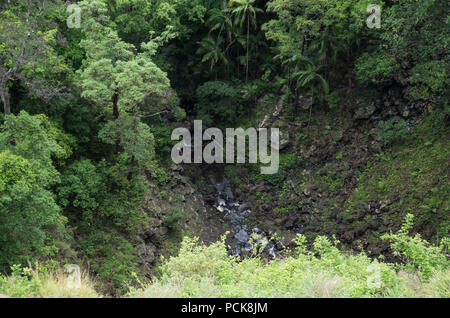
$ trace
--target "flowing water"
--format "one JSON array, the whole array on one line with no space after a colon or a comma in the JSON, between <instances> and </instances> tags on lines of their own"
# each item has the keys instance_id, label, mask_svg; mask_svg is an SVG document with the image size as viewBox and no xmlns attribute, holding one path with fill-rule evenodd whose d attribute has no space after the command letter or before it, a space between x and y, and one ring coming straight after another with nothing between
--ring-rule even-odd
<instances>
[{"instance_id":1,"label":"flowing water","mask_svg":"<svg viewBox=\"0 0 450 318\"><path fill-rule=\"evenodd\" d=\"M216 202L214 206L218 213L226 220L228 220L231 228L232 242L231 247L228 252L233 256L243 256L250 255L254 251L258 253L265 253L273 259L275 259L278 253L275 244L272 242L257 228L247 229L246 217L253 212L249 209L244 208L244 205L236 200L233 194L229 180L225 177L222 177L222 181L218 181L216 177L212 174L208 176L213 185L214 185L217 192L216 198Z\"/></svg>"}]
</instances>

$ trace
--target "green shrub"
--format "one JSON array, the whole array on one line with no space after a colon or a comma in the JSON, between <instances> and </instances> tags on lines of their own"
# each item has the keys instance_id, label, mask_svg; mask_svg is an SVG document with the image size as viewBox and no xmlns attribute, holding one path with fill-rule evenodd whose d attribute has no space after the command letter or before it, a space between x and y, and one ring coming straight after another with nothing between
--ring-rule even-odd
<instances>
[{"instance_id":1,"label":"green shrub","mask_svg":"<svg viewBox=\"0 0 450 318\"><path fill-rule=\"evenodd\" d=\"M36 118L41 121L41 125L45 132L48 138L54 140L61 148L61 150L55 153L54 156L57 160L60 165L64 165L65 161L72 155L73 151L76 147L76 138L73 136L64 132L62 128L57 124L50 120L45 114L39 114L34 116Z\"/></svg>"},{"instance_id":2,"label":"green shrub","mask_svg":"<svg viewBox=\"0 0 450 318\"><path fill-rule=\"evenodd\" d=\"M71 207L76 209L80 212L75 220L72 213L67 215L74 221L79 221L90 224L90 226L98 226L110 222L126 231L131 232L141 227L146 218L139 209L142 202L145 186L141 178L137 177L133 182L128 182L121 172L117 173L117 169L124 168L120 163L112 167L107 167L104 161L97 163L87 159L84 159L74 162L65 169L62 176L60 185L57 189L60 204L67 209Z\"/></svg>"},{"instance_id":3,"label":"green shrub","mask_svg":"<svg viewBox=\"0 0 450 318\"><path fill-rule=\"evenodd\" d=\"M231 125L236 122L236 118L240 116L243 109L242 103L243 101L240 91L236 88L227 83L218 81L210 81L198 87L196 93L198 101L194 108L199 118L200 118L204 121L204 125Z\"/></svg>"},{"instance_id":4,"label":"green shrub","mask_svg":"<svg viewBox=\"0 0 450 318\"><path fill-rule=\"evenodd\" d=\"M443 94L448 86L448 78L447 73L449 64L440 60L431 61L424 63L418 64L412 69L411 73L410 82L413 84L420 84L424 85L429 88L434 93L438 93Z\"/></svg>"},{"instance_id":5,"label":"green shrub","mask_svg":"<svg viewBox=\"0 0 450 318\"><path fill-rule=\"evenodd\" d=\"M297 250L298 255L294 257L287 257L264 264L260 258L248 258L241 261L228 256L224 242L219 242L206 246L198 243L197 239L185 238L178 256L166 260L162 267L162 276L158 281L141 290L135 290L128 296L137 297L145 297L165 295L175 297L353 297L408 296L412 295L411 291L406 287L404 279L397 275L392 265L380 263L369 259L365 254L353 255L348 255L339 251L331 241L324 237L317 237L312 253L307 252L305 247L306 241L301 235L297 240L299 246Z\"/></svg>"},{"instance_id":6,"label":"green shrub","mask_svg":"<svg viewBox=\"0 0 450 318\"><path fill-rule=\"evenodd\" d=\"M408 136L407 123L405 120L398 118L393 118L386 121L381 121L378 125L377 132L378 136L384 140L387 144L391 144L395 142L399 142L404 140Z\"/></svg>"},{"instance_id":7,"label":"green shrub","mask_svg":"<svg viewBox=\"0 0 450 318\"><path fill-rule=\"evenodd\" d=\"M165 155L170 154L172 147L178 142L171 140L171 135L173 128L172 126L159 124L151 124L151 130L155 138L156 145L155 148L155 152L158 156L162 157Z\"/></svg>"},{"instance_id":8,"label":"green shrub","mask_svg":"<svg viewBox=\"0 0 450 318\"><path fill-rule=\"evenodd\" d=\"M339 104L341 100L340 101L339 93L338 91L334 91L329 94L327 94L325 98L327 102L330 109L336 109Z\"/></svg>"},{"instance_id":9,"label":"green shrub","mask_svg":"<svg viewBox=\"0 0 450 318\"><path fill-rule=\"evenodd\" d=\"M82 219L92 222L93 217L99 209L107 193L107 189L101 173L97 167L93 164L91 160L83 159L85 160L76 161L67 167L62 176L60 186L57 187L59 201L62 207L67 207L70 205L81 210L82 212Z\"/></svg>"},{"instance_id":10,"label":"green shrub","mask_svg":"<svg viewBox=\"0 0 450 318\"><path fill-rule=\"evenodd\" d=\"M386 240L391 242L391 247L394 251L395 255L404 257L405 263L405 269L412 271L416 268L422 277L426 279L432 276L433 271L438 270L447 270L450 264L443 251L448 248L449 244L448 238L443 239L440 246L434 246L422 239L420 234L416 234L415 236L409 236L408 234L412 227L414 216L411 214L407 214L405 221L401 229L397 233L393 234L392 233L383 235L382 239Z\"/></svg>"},{"instance_id":11,"label":"green shrub","mask_svg":"<svg viewBox=\"0 0 450 318\"><path fill-rule=\"evenodd\" d=\"M174 230L178 228L178 222L182 217L182 212L180 207L176 207L174 206L172 207L171 207L165 211L164 225L168 227L169 229Z\"/></svg>"},{"instance_id":12,"label":"green shrub","mask_svg":"<svg viewBox=\"0 0 450 318\"><path fill-rule=\"evenodd\" d=\"M151 169L150 170L150 174L153 180L155 180L158 184L162 184L166 183L169 179L169 176L165 169L157 166Z\"/></svg>"},{"instance_id":13,"label":"green shrub","mask_svg":"<svg viewBox=\"0 0 450 318\"><path fill-rule=\"evenodd\" d=\"M182 108L177 106L177 107L174 108L173 113L175 120L179 122L186 118L186 111Z\"/></svg>"},{"instance_id":14,"label":"green shrub","mask_svg":"<svg viewBox=\"0 0 450 318\"><path fill-rule=\"evenodd\" d=\"M288 154L279 154L279 169L277 173L271 174L260 174L260 169L259 165L255 165L254 168L257 173L256 178L262 179L274 185L278 184L282 184L282 182L286 177L286 172L302 161L301 157L293 153Z\"/></svg>"},{"instance_id":15,"label":"green shrub","mask_svg":"<svg viewBox=\"0 0 450 318\"><path fill-rule=\"evenodd\" d=\"M355 67L356 75L359 81L364 85L368 86L372 84L381 84L389 80L395 72L397 72L400 68L400 67L392 56L386 53L382 52L376 52L372 53L364 53L357 59Z\"/></svg>"},{"instance_id":16,"label":"green shrub","mask_svg":"<svg viewBox=\"0 0 450 318\"><path fill-rule=\"evenodd\" d=\"M133 245L116 231L111 229L104 229L98 228L88 234L86 234L79 240L80 256L89 260L91 269L97 276L97 278L103 283L98 285L104 292L114 295L119 295L128 291L129 286L137 282L137 273L139 273L138 264L138 259Z\"/></svg>"},{"instance_id":17,"label":"green shrub","mask_svg":"<svg viewBox=\"0 0 450 318\"><path fill-rule=\"evenodd\" d=\"M11 272L9 276L4 276L0 275L0 293L14 298L34 297L37 295L39 288L38 282L31 279L31 271L27 268L23 268L19 265L16 264L11 266Z\"/></svg>"},{"instance_id":18,"label":"green shrub","mask_svg":"<svg viewBox=\"0 0 450 318\"><path fill-rule=\"evenodd\" d=\"M55 236L59 237L64 236L64 225L67 220L60 215L60 208L56 203L53 194L48 190L51 184L47 173L25 158L12 154L9 150L0 152L0 270L6 268L15 263L22 263L37 257L53 256L58 250L51 239Z\"/></svg>"}]
</instances>

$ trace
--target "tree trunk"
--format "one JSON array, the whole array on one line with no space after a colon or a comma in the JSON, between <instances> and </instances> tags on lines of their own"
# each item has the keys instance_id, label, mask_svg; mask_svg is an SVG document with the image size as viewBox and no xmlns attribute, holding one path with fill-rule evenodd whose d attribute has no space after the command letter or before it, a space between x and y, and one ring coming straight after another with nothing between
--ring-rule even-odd
<instances>
[{"instance_id":1,"label":"tree trunk","mask_svg":"<svg viewBox=\"0 0 450 318\"><path fill-rule=\"evenodd\" d=\"M119 115L118 104L118 100L119 96L118 92L115 92L112 98L113 106L113 114L116 120L117 120L120 114ZM120 135L119 135L115 143L115 150L116 154L120 152L121 151L120 140Z\"/></svg>"},{"instance_id":2,"label":"tree trunk","mask_svg":"<svg viewBox=\"0 0 450 318\"><path fill-rule=\"evenodd\" d=\"M299 99L299 94L297 86L295 89L295 94L294 109L296 113L298 111Z\"/></svg>"},{"instance_id":3,"label":"tree trunk","mask_svg":"<svg viewBox=\"0 0 450 318\"><path fill-rule=\"evenodd\" d=\"M3 105L5 115L7 115L11 114L10 99L10 94L6 91L1 94L1 98Z\"/></svg>"},{"instance_id":4,"label":"tree trunk","mask_svg":"<svg viewBox=\"0 0 450 318\"><path fill-rule=\"evenodd\" d=\"M127 177L127 180L130 181L132 180L136 164L136 159L134 154L132 154L131 159L129 170ZM137 133L137 112L136 114L134 106L132 110L133 122L133 130L136 131L136 135Z\"/></svg>"},{"instance_id":5,"label":"tree trunk","mask_svg":"<svg viewBox=\"0 0 450 318\"><path fill-rule=\"evenodd\" d=\"M133 154L131 160L130 165L130 169L127 176L127 180L130 181L131 181L133 177L133 173L135 166L136 160L134 155Z\"/></svg>"},{"instance_id":6,"label":"tree trunk","mask_svg":"<svg viewBox=\"0 0 450 318\"><path fill-rule=\"evenodd\" d=\"M312 113L312 109L314 102L314 95L312 92L312 102L310 107L309 114L308 127L307 125L309 131L310 128L310 125Z\"/></svg>"},{"instance_id":7,"label":"tree trunk","mask_svg":"<svg viewBox=\"0 0 450 318\"><path fill-rule=\"evenodd\" d=\"M116 120L119 117L118 102L119 95L118 92L115 92L112 98L113 106L113 114Z\"/></svg>"},{"instance_id":8,"label":"tree trunk","mask_svg":"<svg viewBox=\"0 0 450 318\"><path fill-rule=\"evenodd\" d=\"M245 82L247 83L248 82L248 78L249 62L249 29L250 27L249 16L247 16L247 41L246 46L247 44L246 63L246 78Z\"/></svg>"},{"instance_id":9,"label":"tree trunk","mask_svg":"<svg viewBox=\"0 0 450 318\"><path fill-rule=\"evenodd\" d=\"M307 36L303 35L303 39L302 43L301 54L303 57L304 53L306 39L306 37Z\"/></svg>"}]
</instances>

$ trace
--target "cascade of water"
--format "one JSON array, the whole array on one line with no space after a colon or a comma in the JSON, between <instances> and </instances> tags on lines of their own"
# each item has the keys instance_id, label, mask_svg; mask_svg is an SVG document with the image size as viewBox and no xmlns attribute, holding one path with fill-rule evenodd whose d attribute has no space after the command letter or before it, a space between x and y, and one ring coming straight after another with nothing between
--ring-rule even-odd
<instances>
[{"instance_id":1,"label":"cascade of water","mask_svg":"<svg viewBox=\"0 0 450 318\"><path fill-rule=\"evenodd\" d=\"M269 241L267 237L257 228L253 228L250 232L245 223L245 217L252 212L250 209L244 209L243 205L235 200L230 184L227 178L223 177L221 182L217 181L213 175L209 175L210 180L215 187L217 192L217 198L215 206L218 212L224 214L225 217L231 221L231 235L232 233L234 243L232 247L229 251L229 254L235 256L240 256L244 253L251 252L255 247L257 251L267 253L272 259L276 258L278 252L274 243Z\"/></svg>"}]
</instances>

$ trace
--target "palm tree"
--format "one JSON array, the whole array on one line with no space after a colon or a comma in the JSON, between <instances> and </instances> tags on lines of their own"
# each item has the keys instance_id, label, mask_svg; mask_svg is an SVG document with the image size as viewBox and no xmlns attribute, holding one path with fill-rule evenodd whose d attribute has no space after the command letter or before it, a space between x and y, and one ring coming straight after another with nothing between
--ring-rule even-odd
<instances>
[{"instance_id":1,"label":"palm tree","mask_svg":"<svg viewBox=\"0 0 450 318\"><path fill-rule=\"evenodd\" d=\"M224 32L226 39L226 43L224 43L224 47L223 52L226 58L229 49L234 42L232 39L233 24L230 12L227 8L225 0L223 4L223 9L214 8L209 11L209 17L205 24L210 28L209 33L210 36L212 32L218 30L217 40L218 42ZM227 62L226 71L228 78L229 76L229 68Z\"/></svg>"},{"instance_id":2,"label":"palm tree","mask_svg":"<svg viewBox=\"0 0 450 318\"><path fill-rule=\"evenodd\" d=\"M216 30L220 30L218 36L219 38L224 31L225 33L229 44L231 42L232 30L232 20L227 11L214 8L209 11L209 18L206 22L210 29L209 33Z\"/></svg>"},{"instance_id":3,"label":"palm tree","mask_svg":"<svg viewBox=\"0 0 450 318\"><path fill-rule=\"evenodd\" d=\"M320 37L312 41L311 42L308 48L308 53L305 55L311 54L316 55L316 60L322 65L329 65L326 69L327 72L324 74L329 74L332 70L337 68L338 62L338 57L339 53L345 51L347 46L345 41L339 39L338 35L335 29L327 27L321 34Z\"/></svg>"},{"instance_id":4,"label":"palm tree","mask_svg":"<svg viewBox=\"0 0 450 318\"><path fill-rule=\"evenodd\" d=\"M297 81L297 87L303 87L310 86L311 95L314 101L314 94L315 84L319 83L321 87L325 94L329 94L329 87L328 83L323 76L319 74L321 67L312 62L311 60L305 57L301 57L301 61L303 62L304 67L301 69L293 72L292 77ZM311 103L310 109L308 127L311 120L312 105Z\"/></svg>"},{"instance_id":5,"label":"palm tree","mask_svg":"<svg viewBox=\"0 0 450 318\"><path fill-rule=\"evenodd\" d=\"M229 62L228 61L223 53L221 49L221 46L223 39L219 38L215 41L211 36L207 36L197 43L201 46L197 50L196 54L203 54L202 63L209 60L210 64L210 70L212 70L215 64L221 59L225 64Z\"/></svg>"},{"instance_id":6,"label":"palm tree","mask_svg":"<svg viewBox=\"0 0 450 318\"><path fill-rule=\"evenodd\" d=\"M235 17L235 25L239 24L242 27L246 19L247 21L247 26L246 61L246 84L248 80L248 63L249 57L248 59L249 49L249 40L250 24L252 24L256 30L257 27L256 22L256 12L263 12L263 10L259 8L253 6L256 0L232 0L229 4L230 7L235 7L232 9L232 13Z\"/></svg>"}]
</instances>

